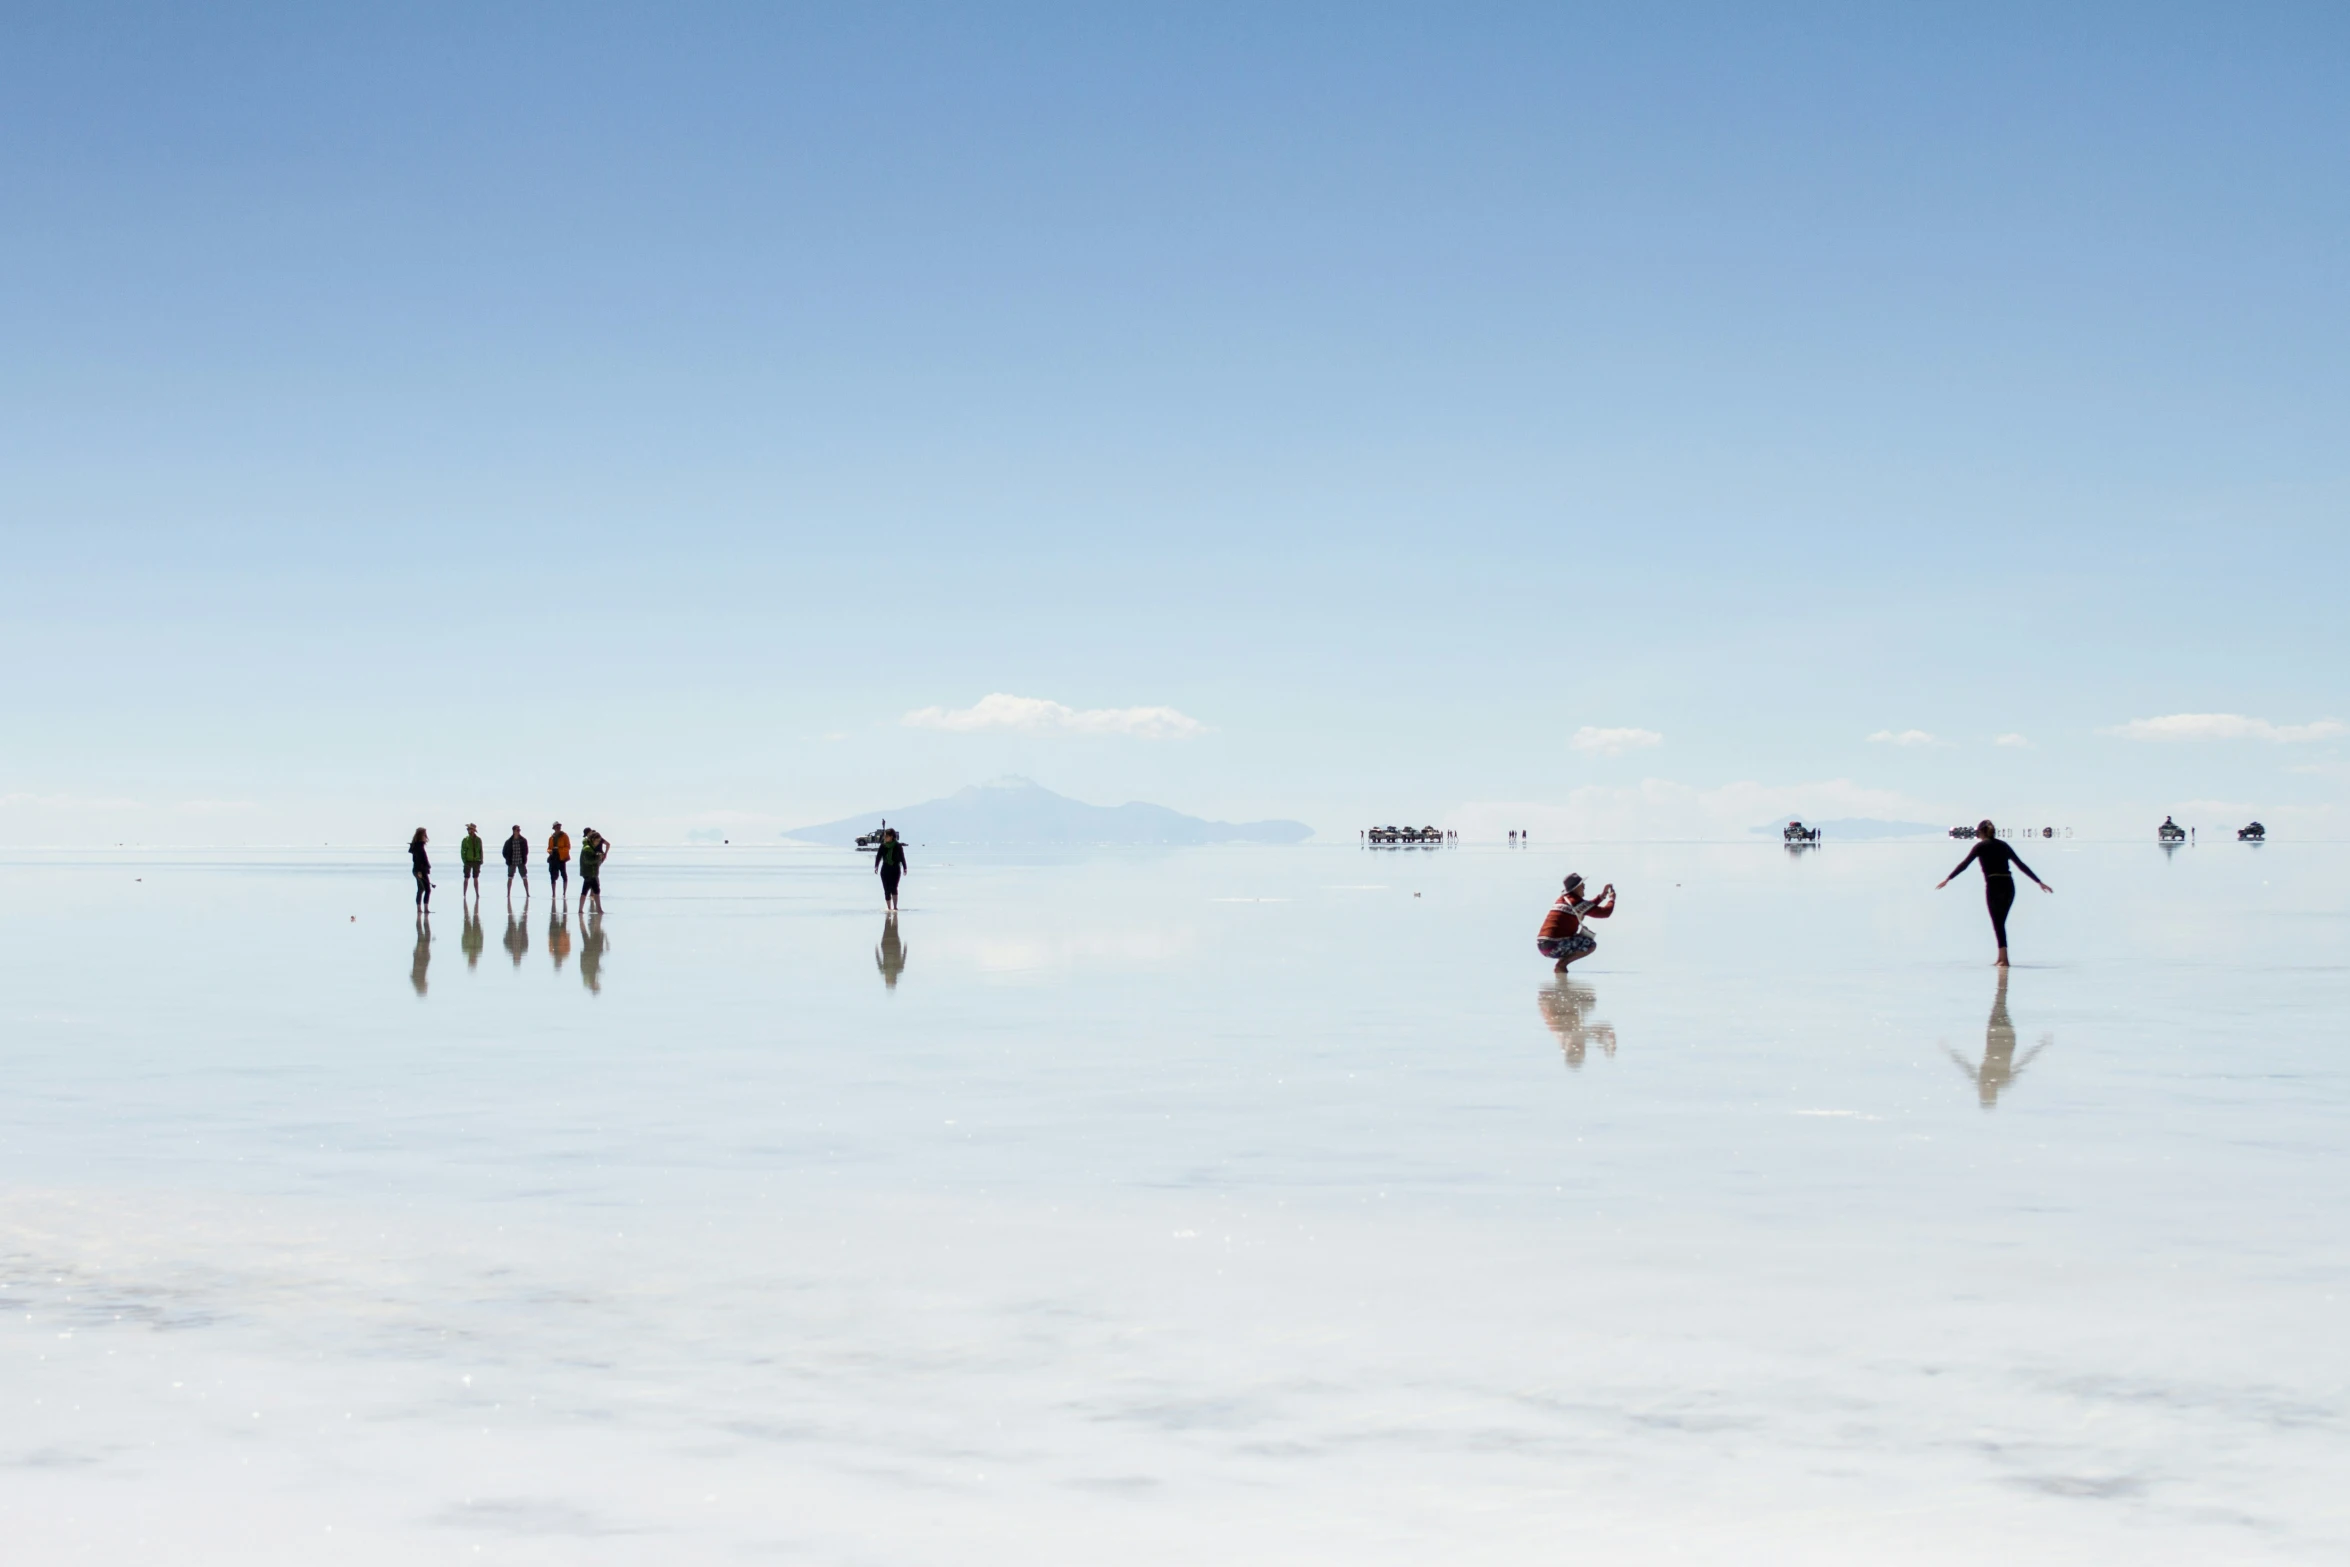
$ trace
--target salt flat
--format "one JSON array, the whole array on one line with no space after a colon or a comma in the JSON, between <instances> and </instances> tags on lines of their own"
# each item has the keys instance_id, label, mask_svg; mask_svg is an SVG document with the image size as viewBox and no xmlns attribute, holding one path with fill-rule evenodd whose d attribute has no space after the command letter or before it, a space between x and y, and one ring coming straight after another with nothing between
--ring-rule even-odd
<instances>
[{"instance_id":1,"label":"salt flat","mask_svg":"<svg viewBox=\"0 0 2350 1567\"><path fill-rule=\"evenodd\" d=\"M0 1398L0 1524L22 1561L1545 1561L2338 1561L2350 1546L2345 1022L2350 1020L2350 848L2029 844L2056 897L2023 890L2003 999L1975 881L1931 890L1965 846L1934 842L1379 852L1324 846L1031 856L918 847L893 941L872 879L846 850L620 851L603 920L508 919L495 881L471 930L448 875L421 940L400 853L11 854L0 867ZM1597 955L1555 984L1531 934L1565 869L1623 889Z\"/></svg>"}]
</instances>

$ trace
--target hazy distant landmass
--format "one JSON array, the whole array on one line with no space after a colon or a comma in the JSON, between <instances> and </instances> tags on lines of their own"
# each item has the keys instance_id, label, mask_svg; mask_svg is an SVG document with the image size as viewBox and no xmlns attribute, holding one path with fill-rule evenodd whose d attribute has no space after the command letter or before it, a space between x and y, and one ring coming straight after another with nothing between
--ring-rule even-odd
<instances>
[{"instance_id":1,"label":"hazy distant landmass","mask_svg":"<svg viewBox=\"0 0 2350 1567\"><path fill-rule=\"evenodd\" d=\"M1008 777L963 789L946 798L868 813L832 822L787 830L782 837L813 842L849 843L885 819L910 842L1022 845L1186 845L1220 843L1295 843L1312 835L1309 825L1285 820L1233 823L1206 820L1152 804L1134 802L1114 807L1093 805L1054 793L1026 778Z\"/></svg>"},{"instance_id":2,"label":"hazy distant landmass","mask_svg":"<svg viewBox=\"0 0 2350 1567\"><path fill-rule=\"evenodd\" d=\"M1815 821L1805 818L1804 825L1822 830L1824 838L1857 840L1944 833L1946 829L1932 824L1861 818ZM1783 818L1750 829L1756 833L1780 834L1791 818Z\"/></svg>"}]
</instances>

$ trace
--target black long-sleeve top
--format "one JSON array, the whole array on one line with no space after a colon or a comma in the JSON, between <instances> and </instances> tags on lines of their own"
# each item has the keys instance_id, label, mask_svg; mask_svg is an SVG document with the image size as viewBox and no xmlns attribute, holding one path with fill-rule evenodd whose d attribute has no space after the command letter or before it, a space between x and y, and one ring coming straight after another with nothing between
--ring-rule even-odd
<instances>
[{"instance_id":1,"label":"black long-sleeve top","mask_svg":"<svg viewBox=\"0 0 2350 1567\"><path fill-rule=\"evenodd\" d=\"M428 875L430 869L430 862L425 848L420 844L411 844L412 873L418 876Z\"/></svg>"},{"instance_id":2,"label":"black long-sleeve top","mask_svg":"<svg viewBox=\"0 0 2350 1567\"><path fill-rule=\"evenodd\" d=\"M1979 862L1986 878L1994 876L2009 877L2011 864L2037 883L2039 878L2007 842L1995 838L1978 840L1969 853L1949 875L1953 879L1963 872L1969 864Z\"/></svg>"}]
</instances>

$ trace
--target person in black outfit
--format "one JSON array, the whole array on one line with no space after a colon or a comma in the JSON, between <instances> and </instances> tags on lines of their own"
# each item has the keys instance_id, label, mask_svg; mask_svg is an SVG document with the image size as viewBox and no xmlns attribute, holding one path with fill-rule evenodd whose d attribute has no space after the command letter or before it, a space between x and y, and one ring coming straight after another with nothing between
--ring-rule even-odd
<instances>
[{"instance_id":1,"label":"person in black outfit","mask_svg":"<svg viewBox=\"0 0 2350 1567\"><path fill-rule=\"evenodd\" d=\"M894 912L898 907L897 899L899 882L909 867L904 846L895 829L885 830L875 850L874 867L881 878L885 894L885 909Z\"/></svg>"},{"instance_id":2,"label":"person in black outfit","mask_svg":"<svg viewBox=\"0 0 2350 1567\"><path fill-rule=\"evenodd\" d=\"M2053 892L2007 843L1997 838L1994 824L1987 818L1978 824L1976 844L1954 870L1937 885L1938 891L1963 872L1970 863L1980 862L1984 877L1987 907L1998 945L1997 967L2009 966L2006 917L2012 907L2016 891L2010 867L2020 870L2045 892Z\"/></svg>"},{"instance_id":3,"label":"person in black outfit","mask_svg":"<svg viewBox=\"0 0 2350 1567\"><path fill-rule=\"evenodd\" d=\"M530 893L527 864L530 852L530 843L518 824L514 824L510 836L504 843L502 852L507 871L507 891L509 903L515 880L521 879L527 904Z\"/></svg>"},{"instance_id":4,"label":"person in black outfit","mask_svg":"<svg viewBox=\"0 0 2350 1567\"><path fill-rule=\"evenodd\" d=\"M416 885L416 907L420 910L428 910L431 887L430 872L431 868L426 849L428 834L422 826L415 830L410 847L412 870Z\"/></svg>"}]
</instances>

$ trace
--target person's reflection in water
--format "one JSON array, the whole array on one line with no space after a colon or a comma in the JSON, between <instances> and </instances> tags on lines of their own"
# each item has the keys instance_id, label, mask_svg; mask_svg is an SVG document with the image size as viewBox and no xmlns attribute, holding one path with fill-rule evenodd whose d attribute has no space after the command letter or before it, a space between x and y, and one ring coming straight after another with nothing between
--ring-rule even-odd
<instances>
[{"instance_id":1,"label":"person's reflection in water","mask_svg":"<svg viewBox=\"0 0 2350 1567\"><path fill-rule=\"evenodd\" d=\"M515 967L519 968L528 950L528 932L526 919L519 919L509 910L503 944Z\"/></svg>"},{"instance_id":2,"label":"person's reflection in water","mask_svg":"<svg viewBox=\"0 0 2350 1567\"><path fill-rule=\"evenodd\" d=\"M885 916L885 926L876 952L877 966L885 982L885 987L894 991L905 966L906 956L905 948L900 938L896 915L892 912Z\"/></svg>"},{"instance_id":3,"label":"person's reflection in water","mask_svg":"<svg viewBox=\"0 0 2350 1567\"><path fill-rule=\"evenodd\" d=\"M1977 1084L1981 1107L1987 1111L1995 1107L2000 1094L2023 1072L2026 1066L2052 1043L2052 1035L2043 1033L2039 1043L2020 1060L2016 1058L2016 1032L2007 1010L2009 971L2001 968L1986 1031L1984 1057L1979 1067L1953 1051L1948 1052L1961 1071Z\"/></svg>"},{"instance_id":4,"label":"person's reflection in water","mask_svg":"<svg viewBox=\"0 0 2350 1567\"><path fill-rule=\"evenodd\" d=\"M416 939L412 957L411 981L416 994L420 997L427 995L431 936L428 914L420 910L416 917Z\"/></svg>"},{"instance_id":5,"label":"person's reflection in water","mask_svg":"<svg viewBox=\"0 0 2350 1567\"><path fill-rule=\"evenodd\" d=\"M583 909L583 938L580 956L583 982L592 993L600 994L600 967L607 945L602 924L602 914L599 908L591 911Z\"/></svg>"},{"instance_id":6,"label":"person's reflection in water","mask_svg":"<svg viewBox=\"0 0 2350 1567\"><path fill-rule=\"evenodd\" d=\"M484 933L478 908L466 904L461 935L461 946L464 953L469 971L476 969L484 946Z\"/></svg>"},{"instance_id":7,"label":"person's reflection in water","mask_svg":"<svg viewBox=\"0 0 2350 1567\"><path fill-rule=\"evenodd\" d=\"M571 941L566 914L559 908L550 911L547 935L547 945L556 971L561 972L571 951Z\"/></svg>"},{"instance_id":8,"label":"person's reflection in water","mask_svg":"<svg viewBox=\"0 0 2350 1567\"><path fill-rule=\"evenodd\" d=\"M1596 1004L1596 992L1561 975L1551 984L1538 991L1538 1005L1545 1023L1558 1038L1567 1069L1579 1069L1585 1060L1588 1046L1594 1043L1611 1059L1618 1049L1615 1027L1605 1022L1585 1022L1590 1008Z\"/></svg>"}]
</instances>

